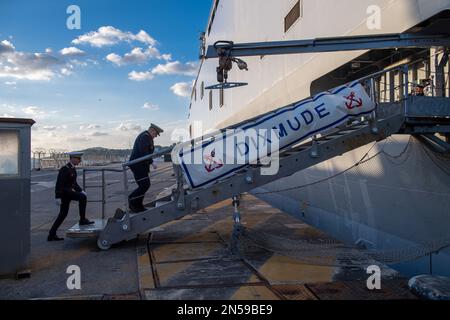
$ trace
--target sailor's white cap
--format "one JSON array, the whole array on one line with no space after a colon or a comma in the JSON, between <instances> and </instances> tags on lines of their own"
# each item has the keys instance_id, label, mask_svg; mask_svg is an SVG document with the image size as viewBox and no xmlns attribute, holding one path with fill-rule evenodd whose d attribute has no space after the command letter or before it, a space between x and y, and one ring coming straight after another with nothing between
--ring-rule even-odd
<instances>
[{"instance_id":1,"label":"sailor's white cap","mask_svg":"<svg viewBox=\"0 0 450 320\"><path fill-rule=\"evenodd\" d=\"M81 159L84 153L82 152L72 152L68 153L69 157L72 158L79 158Z\"/></svg>"}]
</instances>

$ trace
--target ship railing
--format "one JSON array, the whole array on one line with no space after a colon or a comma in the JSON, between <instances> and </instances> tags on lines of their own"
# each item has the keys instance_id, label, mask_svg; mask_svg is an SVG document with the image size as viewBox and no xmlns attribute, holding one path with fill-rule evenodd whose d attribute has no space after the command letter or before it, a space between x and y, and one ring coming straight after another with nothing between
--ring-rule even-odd
<instances>
[{"instance_id":1,"label":"ship railing","mask_svg":"<svg viewBox=\"0 0 450 320\"><path fill-rule=\"evenodd\" d=\"M364 84L373 100L378 104L383 103L388 103L403 102L404 106L404 114L408 117L407 100L408 96L417 96L440 97L450 96L450 84L448 71L449 65L449 48L441 48L435 51L426 50L420 53L421 57L416 60L406 62L377 72L361 78L357 80Z\"/></svg>"}]
</instances>

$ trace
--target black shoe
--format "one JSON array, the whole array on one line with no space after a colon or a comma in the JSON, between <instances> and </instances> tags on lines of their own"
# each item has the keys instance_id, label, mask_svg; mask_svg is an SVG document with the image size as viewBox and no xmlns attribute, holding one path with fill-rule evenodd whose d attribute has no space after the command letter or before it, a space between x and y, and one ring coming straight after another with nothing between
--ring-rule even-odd
<instances>
[{"instance_id":1,"label":"black shoe","mask_svg":"<svg viewBox=\"0 0 450 320\"><path fill-rule=\"evenodd\" d=\"M140 206L137 210L137 213L143 212L148 210L143 206L141 208Z\"/></svg>"},{"instance_id":2,"label":"black shoe","mask_svg":"<svg viewBox=\"0 0 450 320\"><path fill-rule=\"evenodd\" d=\"M136 207L131 205L130 204L129 208L132 213L137 213L147 210L144 208Z\"/></svg>"},{"instance_id":3,"label":"black shoe","mask_svg":"<svg viewBox=\"0 0 450 320\"><path fill-rule=\"evenodd\" d=\"M64 239L65 238L60 238L56 235L48 235L47 241L49 242L58 241L63 241Z\"/></svg>"},{"instance_id":4,"label":"black shoe","mask_svg":"<svg viewBox=\"0 0 450 320\"><path fill-rule=\"evenodd\" d=\"M93 223L96 223L87 219L83 219L79 221L79 225L82 226L95 224Z\"/></svg>"},{"instance_id":5,"label":"black shoe","mask_svg":"<svg viewBox=\"0 0 450 320\"><path fill-rule=\"evenodd\" d=\"M121 209L119 208L117 209L116 210L114 216L115 219L120 220L124 217L126 213Z\"/></svg>"}]
</instances>

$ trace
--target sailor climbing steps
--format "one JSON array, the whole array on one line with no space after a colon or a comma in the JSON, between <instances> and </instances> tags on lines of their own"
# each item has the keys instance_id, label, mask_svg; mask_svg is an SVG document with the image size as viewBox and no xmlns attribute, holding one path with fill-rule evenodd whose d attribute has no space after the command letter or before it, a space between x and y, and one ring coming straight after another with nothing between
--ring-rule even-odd
<instances>
[{"instance_id":1,"label":"sailor climbing steps","mask_svg":"<svg viewBox=\"0 0 450 320\"><path fill-rule=\"evenodd\" d=\"M135 213L146 211L143 203L145 194L149 189L151 184L149 174L151 164L154 170L157 168L152 159L129 166L133 174L138 187L129 195L129 209ZM161 128L151 123L149 129L139 134L135 141L132 153L129 160L131 161L153 154L155 149L154 144L154 139L164 132Z\"/></svg>"},{"instance_id":2,"label":"sailor climbing steps","mask_svg":"<svg viewBox=\"0 0 450 320\"><path fill-rule=\"evenodd\" d=\"M79 224L81 226L95 224L86 218L87 195L77 183L77 177L76 166L81 163L81 160L83 153L79 152L74 152L69 154L70 159L68 163L59 170L55 190L55 195L56 199L60 199L60 209L59 214L49 232L47 241L61 241L65 239L57 237L57 231L67 216L69 211L71 201L77 201L79 204L79 213L80 217Z\"/></svg>"}]
</instances>

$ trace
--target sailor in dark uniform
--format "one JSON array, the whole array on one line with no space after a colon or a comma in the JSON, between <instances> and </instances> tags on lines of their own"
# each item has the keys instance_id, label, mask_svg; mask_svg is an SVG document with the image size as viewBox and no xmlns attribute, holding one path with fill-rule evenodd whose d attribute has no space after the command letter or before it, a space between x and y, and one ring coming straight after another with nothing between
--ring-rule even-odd
<instances>
[{"instance_id":1,"label":"sailor in dark uniform","mask_svg":"<svg viewBox=\"0 0 450 320\"><path fill-rule=\"evenodd\" d=\"M69 153L70 159L69 163L60 169L58 175L55 190L55 198L61 200L59 216L57 218L49 232L48 241L60 241L65 239L57 237L57 231L67 216L71 201L79 201L80 226L94 224L85 217L86 211L87 199L87 195L77 183L77 176L76 167L81 161L82 153L78 152Z\"/></svg>"},{"instance_id":2,"label":"sailor in dark uniform","mask_svg":"<svg viewBox=\"0 0 450 320\"><path fill-rule=\"evenodd\" d=\"M144 197L150 186L150 180L149 176L150 166L151 164L155 170L157 166L154 164L152 159L130 166L131 171L132 171L137 184L138 188L129 195L129 207L131 211L136 213L145 211L145 208L143 204ZM154 139L164 131L152 123L148 130L143 132L136 138L130 160L131 161L144 157L153 153L154 151Z\"/></svg>"}]
</instances>

